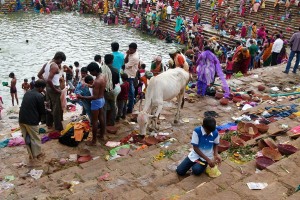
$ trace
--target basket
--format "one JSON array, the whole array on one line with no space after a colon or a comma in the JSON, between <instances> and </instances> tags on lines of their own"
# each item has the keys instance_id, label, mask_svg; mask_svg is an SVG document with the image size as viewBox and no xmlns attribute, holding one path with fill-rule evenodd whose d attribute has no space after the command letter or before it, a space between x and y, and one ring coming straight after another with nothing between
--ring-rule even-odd
<instances>
[{"instance_id":1,"label":"basket","mask_svg":"<svg viewBox=\"0 0 300 200\"><path fill-rule=\"evenodd\" d=\"M262 170L275 163L275 161L269 158L264 156L259 156L261 157L257 157L256 160L256 167L261 170Z\"/></svg>"},{"instance_id":2,"label":"basket","mask_svg":"<svg viewBox=\"0 0 300 200\"><path fill-rule=\"evenodd\" d=\"M290 155L295 153L299 150L297 148L291 145L285 144L278 144L278 149L281 154L286 155Z\"/></svg>"},{"instance_id":3,"label":"basket","mask_svg":"<svg viewBox=\"0 0 300 200\"><path fill-rule=\"evenodd\" d=\"M245 141L239 137L237 136L231 136L231 144L236 147L243 146L245 146Z\"/></svg>"},{"instance_id":4,"label":"basket","mask_svg":"<svg viewBox=\"0 0 300 200\"><path fill-rule=\"evenodd\" d=\"M220 139L220 141L218 147L218 152L220 153L229 149L230 145L231 145L230 142L229 142L225 140Z\"/></svg>"},{"instance_id":5,"label":"basket","mask_svg":"<svg viewBox=\"0 0 300 200\"><path fill-rule=\"evenodd\" d=\"M265 124L257 124L256 126L259 132L263 134L264 133L265 133L269 130L269 126Z\"/></svg>"},{"instance_id":6,"label":"basket","mask_svg":"<svg viewBox=\"0 0 300 200\"><path fill-rule=\"evenodd\" d=\"M274 149L270 147L264 147L262 150L262 152L263 156L267 157L275 161L276 161L280 160L282 156L277 149Z\"/></svg>"}]
</instances>

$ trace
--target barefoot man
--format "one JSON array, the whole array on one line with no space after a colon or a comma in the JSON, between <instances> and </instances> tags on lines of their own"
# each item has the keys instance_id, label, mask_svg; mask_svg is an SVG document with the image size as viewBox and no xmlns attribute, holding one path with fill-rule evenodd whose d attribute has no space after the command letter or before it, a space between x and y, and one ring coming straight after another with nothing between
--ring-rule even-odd
<instances>
[{"instance_id":1,"label":"barefoot man","mask_svg":"<svg viewBox=\"0 0 300 200\"><path fill-rule=\"evenodd\" d=\"M59 132L63 130L63 124L62 126L63 116L63 112L60 99L61 95L60 83L61 73L61 63L66 60L66 55L62 52L57 52L52 60L51 60L44 65L38 74L38 78L45 80L47 84L46 89L47 101L50 101L50 106L51 112L48 112L46 116L46 123L49 129L51 129L53 125L53 121L55 130Z\"/></svg>"},{"instance_id":2,"label":"barefoot man","mask_svg":"<svg viewBox=\"0 0 300 200\"><path fill-rule=\"evenodd\" d=\"M84 96L78 95L77 98L80 99L84 99L91 100L91 104L92 124L92 128L93 138L91 142L86 144L89 145L96 145L97 139L96 140L99 120L100 128L100 137L99 135L100 140L104 140L104 135L106 131L103 108L105 103L104 97L104 93L106 85L106 81L104 77L101 73L101 71L98 64L94 62L92 62L87 66L87 70L89 71L91 75L96 77L92 86L93 89L92 96Z\"/></svg>"}]
</instances>

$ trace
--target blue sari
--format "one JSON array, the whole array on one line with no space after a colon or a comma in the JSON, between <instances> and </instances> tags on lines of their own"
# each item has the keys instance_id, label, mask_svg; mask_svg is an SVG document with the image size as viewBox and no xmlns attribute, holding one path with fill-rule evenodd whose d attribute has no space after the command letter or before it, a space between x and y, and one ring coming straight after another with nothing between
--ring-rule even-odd
<instances>
[{"instance_id":1,"label":"blue sari","mask_svg":"<svg viewBox=\"0 0 300 200\"><path fill-rule=\"evenodd\" d=\"M181 30L181 26L183 22L182 18L179 16L176 18L176 22L175 31L176 33L180 31Z\"/></svg>"}]
</instances>

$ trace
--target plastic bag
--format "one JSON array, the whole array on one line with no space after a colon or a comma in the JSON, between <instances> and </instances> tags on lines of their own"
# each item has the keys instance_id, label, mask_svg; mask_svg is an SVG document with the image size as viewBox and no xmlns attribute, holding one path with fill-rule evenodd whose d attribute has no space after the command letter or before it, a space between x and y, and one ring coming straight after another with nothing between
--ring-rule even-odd
<instances>
[{"instance_id":1,"label":"plastic bag","mask_svg":"<svg viewBox=\"0 0 300 200\"><path fill-rule=\"evenodd\" d=\"M60 101L61 99L61 105L63 112L66 112L67 108L67 102L66 98L67 94L67 90L65 87L61 92Z\"/></svg>"},{"instance_id":2,"label":"plastic bag","mask_svg":"<svg viewBox=\"0 0 300 200\"><path fill-rule=\"evenodd\" d=\"M207 173L209 177L211 177L215 178L221 175L221 172L219 170L217 165L212 168L209 166L208 165L206 169L206 173Z\"/></svg>"}]
</instances>

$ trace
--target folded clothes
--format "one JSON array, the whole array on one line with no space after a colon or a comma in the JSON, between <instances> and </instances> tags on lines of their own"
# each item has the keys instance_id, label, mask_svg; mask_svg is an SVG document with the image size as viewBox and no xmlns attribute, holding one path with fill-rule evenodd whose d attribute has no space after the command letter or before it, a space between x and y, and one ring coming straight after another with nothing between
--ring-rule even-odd
<instances>
[{"instance_id":1,"label":"folded clothes","mask_svg":"<svg viewBox=\"0 0 300 200\"><path fill-rule=\"evenodd\" d=\"M5 140L0 141L0 148L3 148L7 146L9 142L9 139L5 139Z\"/></svg>"},{"instance_id":2,"label":"folded clothes","mask_svg":"<svg viewBox=\"0 0 300 200\"><path fill-rule=\"evenodd\" d=\"M25 145L25 142L23 137L15 137L17 138L13 138L9 140L8 146L11 147L16 146Z\"/></svg>"},{"instance_id":3,"label":"folded clothes","mask_svg":"<svg viewBox=\"0 0 300 200\"><path fill-rule=\"evenodd\" d=\"M232 126L233 127L237 126L237 124L232 122L228 123L227 123L216 127L216 128L218 131L223 130L230 130Z\"/></svg>"}]
</instances>

